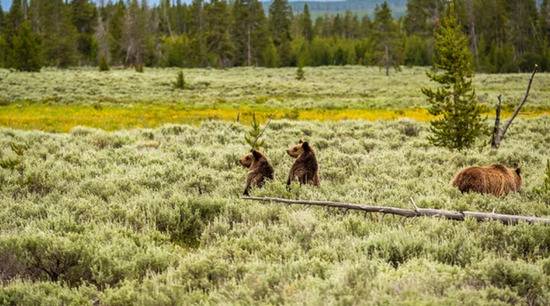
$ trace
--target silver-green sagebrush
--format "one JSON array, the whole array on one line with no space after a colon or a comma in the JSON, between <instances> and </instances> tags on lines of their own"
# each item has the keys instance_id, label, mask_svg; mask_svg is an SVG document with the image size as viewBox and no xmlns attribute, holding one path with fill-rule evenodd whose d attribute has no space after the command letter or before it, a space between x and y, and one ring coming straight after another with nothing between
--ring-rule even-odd
<instances>
[{"instance_id":1,"label":"silver-green sagebrush","mask_svg":"<svg viewBox=\"0 0 550 306\"><path fill-rule=\"evenodd\" d=\"M109 133L79 126L66 135L0 129L0 304L103 304L107 305L270 304L480 304L510 304L545 305L550 298L550 227L542 225L505 226L497 222L455 222L438 219L407 219L317 208L267 205L239 199L246 173L236 162L250 147L241 140L249 127L237 123L206 121L199 126L167 125L154 130L142 129ZM409 121L320 123L274 120L265 132L265 151L275 170L275 179L260 189L252 189L251 195L378 204L410 208L410 197L421 207L541 216L550 216L550 197L538 191L544 186L550 129L550 117L527 120L519 118L500 151L492 151L484 140L471 149L456 153L429 145L428 125ZM448 183L456 172L466 166L491 163L522 164L524 179L523 190L503 198L461 193ZM287 191L285 177L293 161L284 150L303 137L316 149L322 183L318 188L295 184Z\"/></svg>"}]
</instances>

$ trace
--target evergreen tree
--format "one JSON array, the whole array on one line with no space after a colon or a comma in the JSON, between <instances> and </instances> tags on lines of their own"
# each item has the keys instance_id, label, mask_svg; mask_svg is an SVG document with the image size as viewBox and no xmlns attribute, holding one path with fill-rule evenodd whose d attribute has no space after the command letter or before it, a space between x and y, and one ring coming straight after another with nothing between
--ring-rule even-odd
<instances>
[{"instance_id":1,"label":"evergreen tree","mask_svg":"<svg viewBox=\"0 0 550 306\"><path fill-rule=\"evenodd\" d=\"M172 23L173 25L172 15L171 13L173 10L171 6L171 1L169 0L161 0L158 9L159 14L160 18L159 23L159 32L163 34L172 36L176 33L174 33Z\"/></svg>"},{"instance_id":2,"label":"evergreen tree","mask_svg":"<svg viewBox=\"0 0 550 306\"><path fill-rule=\"evenodd\" d=\"M405 31L409 34L415 34L424 37L432 37L434 28L436 28L438 22L441 14L445 7L446 0L407 0L407 10L404 19L404 25Z\"/></svg>"},{"instance_id":3,"label":"evergreen tree","mask_svg":"<svg viewBox=\"0 0 550 306\"><path fill-rule=\"evenodd\" d=\"M95 39L97 42L97 48L98 50L97 55L97 59L100 66L101 71L105 71L101 66L104 68L108 68L109 63L111 58L109 37L105 22L100 9L98 9L97 20L97 25L95 31Z\"/></svg>"},{"instance_id":4,"label":"evergreen tree","mask_svg":"<svg viewBox=\"0 0 550 306\"><path fill-rule=\"evenodd\" d=\"M1 2L0 3L0 33L4 32L3 31L4 25L4 12Z\"/></svg>"},{"instance_id":5,"label":"evergreen tree","mask_svg":"<svg viewBox=\"0 0 550 306\"><path fill-rule=\"evenodd\" d=\"M6 56L7 50L7 45L6 41L4 37L4 13L1 2L0 3L0 67L5 67Z\"/></svg>"},{"instance_id":6,"label":"evergreen tree","mask_svg":"<svg viewBox=\"0 0 550 306\"><path fill-rule=\"evenodd\" d=\"M348 10L345 14L343 21L343 36L346 38L350 39L354 39L358 37L359 33L359 22L357 18L357 15L352 14L352 12Z\"/></svg>"},{"instance_id":7,"label":"evergreen tree","mask_svg":"<svg viewBox=\"0 0 550 306\"><path fill-rule=\"evenodd\" d=\"M189 31L191 38L191 48L194 52L192 53L193 57L193 62L194 66L204 67L208 64L207 51L208 51L207 46L206 37L205 33L206 31L204 11L204 0L193 0L192 4L190 9L192 18Z\"/></svg>"},{"instance_id":8,"label":"evergreen tree","mask_svg":"<svg viewBox=\"0 0 550 306\"><path fill-rule=\"evenodd\" d=\"M77 32L71 20L71 16L70 6L62 0L33 0L30 7L33 23L33 30L41 36L41 51L46 65L62 67L68 67L76 64L78 59L77 40Z\"/></svg>"},{"instance_id":9,"label":"evergreen tree","mask_svg":"<svg viewBox=\"0 0 550 306\"><path fill-rule=\"evenodd\" d=\"M423 88L422 92L426 95L430 105L429 113L439 118L431 122L431 129L432 135L429 139L435 145L459 150L471 147L484 130L483 121L481 117L481 107L476 98L475 92L472 86L473 70L471 53L468 47L468 41L455 17L454 5L450 4L440 26L436 29L435 40L434 71L428 73L429 78L441 86L434 89Z\"/></svg>"},{"instance_id":10,"label":"evergreen tree","mask_svg":"<svg viewBox=\"0 0 550 306\"><path fill-rule=\"evenodd\" d=\"M249 131L245 134L244 138L246 143L251 146L251 149L256 150L258 150L264 147L265 147L265 141L261 138L264 132L267 127L267 123L266 125L262 130L261 125L257 120L254 112L252 115L251 127Z\"/></svg>"},{"instance_id":11,"label":"evergreen tree","mask_svg":"<svg viewBox=\"0 0 550 306\"><path fill-rule=\"evenodd\" d=\"M15 66L15 60L14 39L17 35L17 31L24 20L22 5L22 1L18 0L14 0L8 13L5 18L4 23L2 34L3 38L2 38L4 47L3 50L3 62L4 66L10 68Z\"/></svg>"},{"instance_id":12,"label":"evergreen tree","mask_svg":"<svg viewBox=\"0 0 550 306\"><path fill-rule=\"evenodd\" d=\"M389 75L389 69L393 66L397 71L401 62L401 51L399 26L394 22L391 11L387 2L386 1L381 5L376 7L375 12L375 17L373 25L373 36L376 46L376 55L378 64L384 67L387 75Z\"/></svg>"},{"instance_id":13,"label":"evergreen tree","mask_svg":"<svg viewBox=\"0 0 550 306\"><path fill-rule=\"evenodd\" d=\"M13 39L13 55L11 67L21 71L27 71L31 72L36 71L40 71L41 66L40 53L40 46L39 39L36 34L32 30L29 21L23 21L20 25L14 38Z\"/></svg>"},{"instance_id":14,"label":"evergreen tree","mask_svg":"<svg viewBox=\"0 0 550 306\"><path fill-rule=\"evenodd\" d=\"M540 15L539 20L541 29L544 36L547 41L550 41L550 0L543 0L541 4L540 11Z\"/></svg>"},{"instance_id":15,"label":"evergreen tree","mask_svg":"<svg viewBox=\"0 0 550 306\"><path fill-rule=\"evenodd\" d=\"M123 40L124 26L126 7L123 0L120 0L115 4L108 3L107 8L108 13L106 17L107 21L107 30L108 43L110 51L110 62L112 63L121 64L125 62L125 56Z\"/></svg>"},{"instance_id":16,"label":"evergreen tree","mask_svg":"<svg viewBox=\"0 0 550 306\"><path fill-rule=\"evenodd\" d=\"M229 34L230 24L229 12L225 0L211 0L207 6L205 12L205 19L207 31L206 34L206 43L208 48L208 52L217 58L215 65L222 68L230 64L233 54L234 46Z\"/></svg>"},{"instance_id":17,"label":"evergreen tree","mask_svg":"<svg viewBox=\"0 0 550 306\"><path fill-rule=\"evenodd\" d=\"M124 64L134 66L139 73L143 66L145 61L146 38L147 22L146 18L137 0L131 0L126 10L124 25L123 40L123 44L125 52Z\"/></svg>"},{"instance_id":18,"label":"evergreen tree","mask_svg":"<svg viewBox=\"0 0 550 306\"><path fill-rule=\"evenodd\" d=\"M279 57L279 64L282 66L291 66L293 61L290 46L291 38L290 28L291 26L292 10L287 0L273 0L269 9L269 26L273 41Z\"/></svg>"},{"instance_id":19,"label":"evergreen tree","mask_svg":"<svg viewBox=\"0 0 550 306\"><path fill-rule=\"evenodd\" d=\"M184 75L183 71L180 71L177 76L176 83L175 81L174 86L176 89L180 89L182 90L186 88L186 84Z\"/></svg>"},{"instance_id":20,"label":"evergreen tree","mask_svg":"<svg viewBox=\"0 0 550 306\"><path fill-rule=\"evenodd\" d=\"M235 65L256 65L263 64L262 58L262 54L268 43L268 38L269 34L267 30L267 23L262 4L257 0L236 0L233 5L233 17L234 23L232 35L235 46Z\"/></svg>"},{"instance_id":21,"label":"evergreen tree","mask_svg":"<svg viewBox=\"0 0 550 306\"><path fill-rule=\"evenodd\" d=\"M312 22L309 10L307 3L305 3L303 12L301 16L301 31L304 38L309 42L313 41L314 34Z\"/></svg>"},{"instance_id":22,"label":"evergreen tree","mask_svg":"<svg viewBox=\"0 0 550 306\"><path fill-rule=\"evenodd\" d=\"M100 55L99 58L98 62L99 64L99 71L102 72L109 71L110 69L108 62L105 55Z\"/></svg>"},{"instance_id":23,"label":"evergreen tree","mask_svg":"<svg viewBox=\"0 0 550 306\"><path fill-rule=\"evenodd\" d=\"M73 0L71 4L72 22L78 32L77 39L77 48L84 63L88 64L95 61L96 43L94 39L94 35L97 19L96 7L88 0Z\"/></svg>"},{"instance_id":24,"label":"evergreen tree","mask_svg":"<svg viewBox=\"0 0 550 306\"><path fill-rule=\"evenodd\" d=\"M304 72L302 64L299 64L299 65L296 72L296 79L299 80L304 80L305 78L305 72Z\"/></svg>"},{"instance_id":25,"label":"evergreen tree","mask_svg":"<svg viewBox=\"0 0 550 306\"><path fill-rule=\"evenodd\" d=\"M509 37L516 51L516 55L520 58L519 67L522 71L529 71L543 59L540 58L542 46L544 42L538 23L538 14L535 0L524 0L520 1L506 0L508 5L507 11L510 13L510 18L508 21L508 31Z\"/></svg>"}]
</instances>

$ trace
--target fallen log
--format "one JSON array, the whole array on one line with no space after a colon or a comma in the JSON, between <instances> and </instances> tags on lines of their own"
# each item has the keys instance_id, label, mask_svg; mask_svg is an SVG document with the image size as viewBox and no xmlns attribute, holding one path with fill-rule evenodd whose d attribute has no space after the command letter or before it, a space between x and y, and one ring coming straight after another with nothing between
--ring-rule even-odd
<instances>
[{"instance_id":1,"label":"fallen log","mask_svg":"<svg viewBox=\"0 0 550 306\"><path fill-rule=\"evenodd\" d=\"M471 218L481 222L494 220L499 221L505 224L516 224L520 222L550 224L550 218L544 218L531 216L511 215L494 213L462 211L464 212L424 208L419 208L414 205L415 209L409 209L393 207L377 206L329 201L303 200L295 200L271 197L254 197L244 196L240 198L245 200L291 204L311 206L316 206L338 208L349 210L356 210L371 213L379 213L396 215L409 218L418 217L439 217L450 220L463 221L467 218Z\"/></svg>"}]
</instances>

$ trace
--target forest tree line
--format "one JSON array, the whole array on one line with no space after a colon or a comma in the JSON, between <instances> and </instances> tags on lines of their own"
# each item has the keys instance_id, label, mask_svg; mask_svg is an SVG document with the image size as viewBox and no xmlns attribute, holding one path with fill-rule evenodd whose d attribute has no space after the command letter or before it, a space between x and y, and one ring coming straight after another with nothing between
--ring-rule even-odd
<instances>
[{"instance_id":1,"label":"forest tree line","mask_svg":"<svg viewBox=\"0 0 550 306\"><path fill-rule=\"evenodd\" d=\"M432 65L434 34L445 8L447 0L408 0L406 15L394 19L389 5L384 3L376 7L372 16L359 16L351 12L312 18L306 3L302 12L294 14L287 0L273 0L267 9L257 0L209 1L195 0L189 5L180 0L162 0L158 6L149 6L146 0L115 1L65 0L14 0L9 11L0 10L0 66L35 72L43 66L64 67L101 64L106 65L178 67L202 67L263 66L267 67L341 65L378 65L387 67ZM550 0L544 0L539 3L535 0L456 0L456 15L470 42L470 47L477 70L491 73L529 71L537 63L544 71L550 70Z\"/></svg>"}]
</instances>

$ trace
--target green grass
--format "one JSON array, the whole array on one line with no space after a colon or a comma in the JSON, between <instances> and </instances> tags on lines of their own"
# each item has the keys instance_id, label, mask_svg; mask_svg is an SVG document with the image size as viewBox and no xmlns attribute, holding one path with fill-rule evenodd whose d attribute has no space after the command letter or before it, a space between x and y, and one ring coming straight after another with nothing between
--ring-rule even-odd
<instances>
[{"instance_id":1,"label":"green grass","mask_svg":"<svg viewBox=\"0 0 550 306\"><path fill-rule=\"evenodd\" d=\"M224 107L236 109L240 107L258 107L310 109L374 109L393 110L425 108L427 104L419 89L432 85L426 76L426 68L405 68L399 73L393 73L387 78L379 68L357 66L329 67L305 68L305 81L295 81L295 68L270 69L264 68L234 68L225 70L205 69L146 69L144 74L130 70L115 70L101 73L93 69L58 70L46 69L39 73L23 73L0 70L0 100L4 104L27 102L82 105L111 103L126 104L140 103L155 104L175 103L189 107ZM529 74L502 74L498 75L478 74L474 84L480 100L492 110L500 93L504 96L504 108L510 110L523 96ZM550 92L550 74L541 74L536 75L527 108L549 110ZM173 89L179 71L183 71L190 90Z\"/></svg>"},{"instance_id":2,"label":"green grass","mask_svg":"<svg viewBox=\"0 0 550 306\"><path fill-rule=\"evenodd\" d=\"M255 203L240 200L246 173L236 162L247 150L244 141L245 126L234 122L204 121L197 125L167 125L154 129L108 132L80 127L62 135L0 128L0 282L0 304L180 305L199 304L439 304L493 304L546 305L550 297L550 226L522 224L509 227L496 222L456 222L434 218L409 219L318 208ZM550 116L516 121L499 151L489 150L486 138L476 148L459 153L433 147L426 141L428 124L410 121L370 122L361 121L317 122L274 120L266 131L267 154L275 169L275 180L252 194L291 198L348 201L410 208L410 197L419 207L550 216L550 195L542 190L550 136ZM524 183L522 191L501 199L477 194L462 194L448 184L456 171L468 165L496 163L523 165ZM315 147L320 164L321 188L285 186L286 174L292 162L284 150L302 137ZM405 130L417 129L418 136L407 136Z\"/></svg>"}]
</instances>

